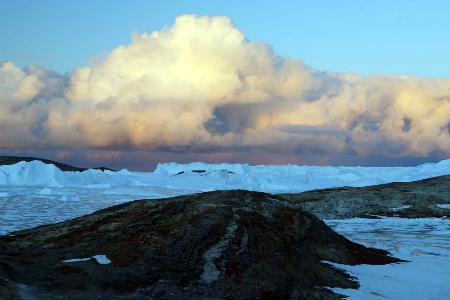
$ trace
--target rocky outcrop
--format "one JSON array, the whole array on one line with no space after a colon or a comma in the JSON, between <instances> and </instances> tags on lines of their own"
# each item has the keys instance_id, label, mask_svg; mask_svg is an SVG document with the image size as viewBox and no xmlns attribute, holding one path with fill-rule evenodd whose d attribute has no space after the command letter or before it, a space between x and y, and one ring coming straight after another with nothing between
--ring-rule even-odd
<instances>
[{"instance_id":1,"label":"rocky outcrop","mask_svg":"<svg viewBox=\"0 0 450 300\"><path fill-rule=\"evenodd\" d=\"M81 168L54 161L40 158L30 157L8 156L0 156L0 165L10 165L18 163L22 161L28 162L33 161L40 161L46 164L52 164L54 165L62 171L72 171L81 172L87 170L86 168ZM104 167L99 167L97 168L92 168L95 169L101 170L103 171L108 170L112 171L114 170Z\"/></svg>"},{"instance_id":2,"label":"rocky outcrop","mask_svg":"<svg viewBox=\"0 0 450 300\"><path fill-rule=\"evenodd\" d=\"M354 217L394 216L415 218L426 217L450 217L450 208L444 208L439 204L446 204L450 203L450 175L446 175L413 182L393 183L364 187L345 187L310 191L302 193L285 194L279 195L295 203L301 205L304 209L314 214L322 219L342 219Z\"/></svg>"},{"instance_id":3,"label":"rocky outcrop","mask_svg":"<svg viewBox=\"0 0 450 300\"><path fill-rule=\"evenodd\" d=\"M108 299L330 299L341 298L326 287L358 288L358 283L342 271L333 268L327 261L344 264L382 264L399 262L385 251L365 247L350 241L332 230L316 217L280 197L262 193L243 191L220 191L158 200L140 200L112 207L83 217L60 223L17 232L0 237L0 292L25 299Z\"/></svg>"}]
</instances>

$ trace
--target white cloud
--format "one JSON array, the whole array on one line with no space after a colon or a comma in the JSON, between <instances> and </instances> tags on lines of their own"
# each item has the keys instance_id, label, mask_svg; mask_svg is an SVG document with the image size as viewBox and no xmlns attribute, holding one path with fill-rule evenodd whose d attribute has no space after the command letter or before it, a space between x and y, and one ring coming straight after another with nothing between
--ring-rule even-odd
<instances>
[{"instance_id":1,"label":"white cloud","mask_svg":"<svg viewBox=\"0 0 450 300\"><path fill-rule=\"evenodd\" d=\"M121 149L190 149L197 152L206 149L258 148L283 153L306 151L329 153L356 153L363 155L450 155L450 78L434 80L403 76L363 77L359 75L316 72L298 60L276 56L268 44L249 42L227 17L181 16L172 27L150 34L135 34L130 45L117 47L96 64L74 70L68 78L37 68L20 69L11 63L2 63L0 70L0 146L20 149L37 145L41 147L75 147Z\"/></svg>"}]
</instances>

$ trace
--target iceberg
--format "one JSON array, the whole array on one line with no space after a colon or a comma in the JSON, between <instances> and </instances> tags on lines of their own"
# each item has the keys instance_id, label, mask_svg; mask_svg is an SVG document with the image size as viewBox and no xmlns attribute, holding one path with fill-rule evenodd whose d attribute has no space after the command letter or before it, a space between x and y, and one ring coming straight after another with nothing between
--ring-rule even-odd
<instances>
[{"instance_id":1,"label":"iceberg","mask_svg":"<svg viewBox=\"0 0 450 300\"><path fill-rule=\"evenodd\" d=\"M170 190L185 190L197 192L225 189L243 189L273 193L299 192L321 188L328 188L344 186L363 186L395 182L408 182L436 176L450 174L450 158L437 163L424 164L414 167L347 167L284 165L260 165L238 164L210 164L199 162L185 164L173 163L160 163L153 172L134 172L127 170L122 170L118 172L89 169L81 172L62 171L52 164L46 164L40 161L22 162L12 165L6 165L0 166L0 186L33 186L86 187L110 190L116 188L124 189L144 187L166 188Z\"/></svg>"}]
</instances>

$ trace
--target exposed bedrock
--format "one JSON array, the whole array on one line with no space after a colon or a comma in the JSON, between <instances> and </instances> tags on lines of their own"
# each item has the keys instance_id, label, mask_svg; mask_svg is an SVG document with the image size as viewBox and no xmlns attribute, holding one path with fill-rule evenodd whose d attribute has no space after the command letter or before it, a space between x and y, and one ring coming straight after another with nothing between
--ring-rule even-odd
<instances>
[{"instance_id":1,"label":"exposed bedrock","mask_svg":"<svg viewBox=\"0 0 450 300\"><path fill-rule=\"evenodd\" d=\"M343 272L332 267L326 261L347 264L382 264L398 262L395 258L389 257L386 251L368 248L350 241L335 232L316 217L282 198L268 194L248 191L219 191L158 200L140 200L105 209L92 214L57 224L42 226L0 237L0 294L27 299L146 299L213 299L217 298L242 299L335 299L341 297L325 287L357 288L359 284Z\"/></svg>"}]
</instances>

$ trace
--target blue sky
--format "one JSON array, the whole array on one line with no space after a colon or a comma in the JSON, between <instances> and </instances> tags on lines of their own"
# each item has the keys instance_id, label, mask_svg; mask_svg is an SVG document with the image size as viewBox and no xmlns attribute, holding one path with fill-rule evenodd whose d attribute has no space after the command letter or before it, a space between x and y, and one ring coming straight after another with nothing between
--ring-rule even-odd
<instances>
[{"instance_id":1,"label":"blue sky","mask_svg":"<svg viewBox=\"0 0 450 300\"><path fill-rule=\"evenodd\" d=\"M179 1L52 1L2 0L0 4L0 61L11 61L21 66L32 64L49 67L63 73L88 63L90 58L101 52L110 50L120 44L129 44L131 32L151 32L172 24L176 16L184 14L211 15L223 15L231 17L238 28L245 33L249 40L269 43L279 55L297 58L317 69L344 72L353 72L366 75L379 74L406 74L432 78L449 76L450 66L450 1L191 1L187 0Z\"/></svg>"}]
</instances>

